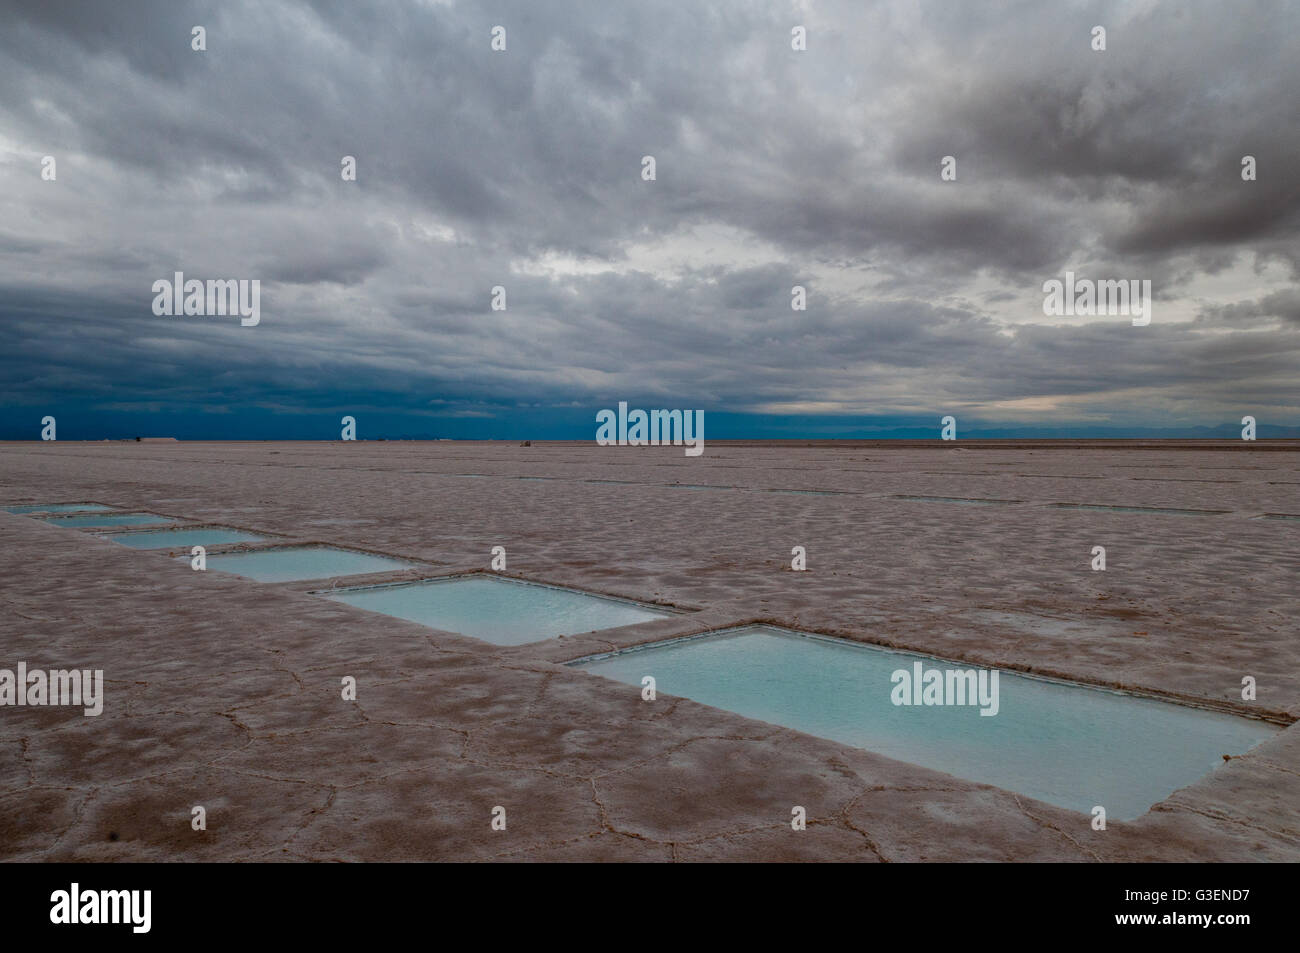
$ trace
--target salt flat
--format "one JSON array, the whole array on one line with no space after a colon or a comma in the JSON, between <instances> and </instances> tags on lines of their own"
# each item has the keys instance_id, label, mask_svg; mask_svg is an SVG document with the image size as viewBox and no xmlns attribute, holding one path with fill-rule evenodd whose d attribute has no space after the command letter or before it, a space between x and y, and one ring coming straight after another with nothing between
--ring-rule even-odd
<instances>
[{"instance_id":1,"label":"salt flat","mask_svg":"<svg viewBox=\"0 0 1300 953\"><path fill-rule=\"evenodd\" d=\"M98 718L56 707L0 708L0 857L13 860L488 860L1300 860L1300 729L1290 728L1137 819L1092 831L1088 816L665 695L650 704L635 689L557 664L616 647L759 620L973 663L1146 691L1290 723L1300 716L1300 641L1297 637L1297 522L1262 514L1300 514L1300 448L1293 442L1170 444L745 444L714 441L695 459L678 449L534 443L0 443L0 504L86 501L273 535L274 543L317 542L415 561L417 568L362 579L384 581L489 569L492 546L506 547L508 575L697 611L626 628L506 648L384 617L310 594L320 583L255 583L24 516L0 512L0 666L103 668L106 699ZM1067 508L1059 503L1221 512L1204 515ZM807 808L808 830L790 830L791 805ZM790 571L791 547L806 547L808 571ZM1241 701L1242 676L1257 679L1257 701ZM1089 569L1095 545L1107 548L1106 572ZM193 806L206 807L208 830L191 830ZM490 828L492 807L506 807L507 830ZM343 677L356 678L356 702L340 698Z\"/></svg>"}]
</instances>

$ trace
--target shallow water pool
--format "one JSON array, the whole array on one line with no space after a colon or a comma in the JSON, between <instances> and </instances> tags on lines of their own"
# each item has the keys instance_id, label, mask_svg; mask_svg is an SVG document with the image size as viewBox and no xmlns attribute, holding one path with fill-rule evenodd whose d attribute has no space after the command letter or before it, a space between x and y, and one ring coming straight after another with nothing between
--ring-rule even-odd
<instances>
[{"instance_id":1,"label":"shallow water pool","mask_svg":"<svg viewBox=\"0 0 1300 953\"><path fill-rule=\"evenodd\" d=\"M230 573L263 582L278 582L319 579L409 569L417 564L407 561L355 551L323 546L300 546L267 549L236 553L211 555L206 560L208 570Z\"/></svg>"},{"instance_id":2,"label":"shallow water pool","mask_svg":"<svg viewBox=\"0 0 1300 953\"><path fill-rule=\"evenodd\" d=\"M93 503L60 503L58 504L27 504L13 505L4 507L4 511L13 514L19 515L38 512L51 513L109 512L115 508L106 505Z\"/></svg>"},{"instance_id":3,"label":"shallow water pool","mask_svg":"<svg viewBox=\"0 0 1300 953\"><path fill-rule=\"evenodd\" d=\"M1169 508L1159 507L1064 503L1054 503L1049 505L1054 508L1112 512L1193 516L1208 515L1220 515L1230 511Z\"/></svg>"},{"instance_id":4,"label":"shallow water pool","mask_svg":"<svg viewBox=\"0 0 1300 953\"><path fill-rule=\"evenodd\" d=\"M107 534L103 537L119 544L138 549L189 548L195 545L210 546L234 543L264 542L264 537L239 530L209 527L192 529L170 529L153 532L139 532Z\"/></svg>"},{"instance_id":5,"label":"shallow water pool","mask_svg":"<svg viewBox=\"0 0 1300 953\"><path fill-rule=\"evenodd\" d=\"M178 522L174 518L145 513L110 514L102 515L89 514L45 517L44 521L51 524L74 528L159 525Z\"/></svg>"},{"instance_id":6,"label":"shallow water pool","mask_svg":"<svg viewBox=\"0 0 1300 953\"><path fill-rule=\"evenodd\" d=\"M1011 504L1019 502L1014 500L975 498L954 498L934 496L910 495L893 495L893 499L918 502L932 502L973 505L988 505Z\"/></svg>"},{"instance_id":7,"label":"shallow water pool","mask_svg":"<svg viewBox=\"0 0 1300 953\"><path fill-rule=\"evenodd\" d=\"M1279 730L1264 722L1086 686L999 672L996 715L981 715L979 705L894 705L892 673L916 669L964 670L976 667L760 625L576 660L571 665L639 687L644 676L654 676L657 690L978 782L989 784L1085 813L1101 804L1110 819L1134 819L1151 806L1223 764L1223 754L1241 754Z\"/></svg>"},{"instance_id":8,"label":"shallow water pool","mask_svg":"<svg viewBox=\"0 0 1300 953\"><path fill-rule=\"evenodd\" d=\"M842 491L814 490L788 489L766 489L765 492L792 495L816 495L820 496L839 495L850 495Z\"/></svg>"},{"instance_id":9,"label":"shallow water pool","mask_svg":"<svg viewBox=\"0 0 1300 953\"><path fill-rule=\"evenodd\" d=\"M645 622L674 615L672 611L569 589L477 574L409 583L331 591L322 595L361 608L501 645L520 645L561 635L571 635Z\"/></svg>"}]
</instances>

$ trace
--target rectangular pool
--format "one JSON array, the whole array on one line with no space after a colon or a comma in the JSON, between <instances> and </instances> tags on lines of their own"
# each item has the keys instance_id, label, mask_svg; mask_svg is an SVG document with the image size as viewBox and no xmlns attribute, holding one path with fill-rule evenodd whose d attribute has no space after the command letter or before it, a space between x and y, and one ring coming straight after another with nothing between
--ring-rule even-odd
<instances>
[{"instance_id":1,"label":"rectangular pool","mask_svg":"<svg viewBox=\"0 0 1300 953\"><path fill-rule=\"evenodd\" d=\"M210 546L237 543L264 542L264 537L243 531L218 527L206 527L191 529L184 528L109 534L103 534L104 538L128 547L140 549L189 548L195 545Z\"/></svg>"},{"instance_id":2,"label":"rectangular pool","mask_svg":"<svg viewBox=\"0 0 1300 953\"><path fill-rule=\"evenodd\" d=\"M174 518L146 513L110 513L102 515L89 514L45 517L43 521L51 524L75 528L162 525L178 522Z\"/></svg>"},{"instance_id":3,"label":"rectangular pool","mask_svg":"<svg viewBox=\"0 0 1300 953\"><path fill-rule=\"evenodd\" d=\"M852 495L842 491L816 490L788 489L765 489L764 492L793 495L814 495L818 496L841 495Z\"/></svg>"},{"instance_id":4,"label":"rectangular pool","mask_svg":"<svg viewBox=\"0 0 1300 953\"><path fill-rule=\"evenodd\" d=\"M1279 729L1260 721L1082 685L999 672L997 714L985 717L976 705L894 705L892 672L914 672L918 662L926 669L970 670L978 667L761 625L752 626L577 660L568 664L639 687L644 676L654 676L658 690L981 783L996 786L1084 813L1103 805L1109 819L1132 820L1178 789L1197 781L1223 763L1223 754L1237 755L1270 737Z\"/></svg>"},{"instance_id":5,"label":"rectangular pool","mask_svg":"<svg viewBox=\"0 0 1300 953\"><path fill-rule=\"evenodd\" d=\"M412 569L418 564L402 560L355 551L324 546L297 546L264 549L247 552L211 555L206 560L208 570L230 573L263 582L278 582L323 579L335 577Z\"/></svg>"},{"instance_id":6,"label":"rectangular pool","mask_svg":"<svg viewBox=\"0 0 1300 953\"><path fill-rule=\"evenodd\" d=\"M501 645L520 645L562 635L571 635L640 623L676 615L673 611L563 588L486 575L476 574L408 583L330 591L321 594L353 606Z\"/></svg>"},{"instance_id":7,"label":"rectangular pool","mask_svg":"<svg viewBox=\"0 0 1300 953\"><path fill-rule=\"evenodd\" d=\"M1017 500L992 499L988 498L954 498L934 496L912 495L894 495L892 499L917 502L930 502L975 505L988 505L1011 504L1022 502Z\"/></svg>"},{"instance_id":8,"label":"rectangular pool","mask_svg":"<svg viewBox=\"0 0 1300 953\"><path fill-rule=\"evenodd\" d=\"M115 508L101 504L91 503L61 503L57 504L29 504L13 505L4 507L4 511L13 514L20 515L32 513L55 513L106 512L111 511Z\"/></svg>"},{"instance_id":9,"label":"rectangular pool","mask_svg":"<svg viewBox=\"0 0 1300 953\"><path fill-rule=\"evenodd\" d=\"M1131 506L1067 503L1051 503L1051 508L1070 509L1109 512L1158 514L1190 516L1209 515L1222 515L1231 511L1219 510L1186 509L1143 506Z\"/></svg>"}]
</instances>

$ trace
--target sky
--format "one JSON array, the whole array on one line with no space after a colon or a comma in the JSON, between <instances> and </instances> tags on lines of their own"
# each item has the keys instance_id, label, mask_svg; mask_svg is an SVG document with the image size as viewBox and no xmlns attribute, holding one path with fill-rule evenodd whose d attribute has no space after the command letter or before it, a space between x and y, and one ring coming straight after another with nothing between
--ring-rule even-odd
<instances>
[{"instance_id":1,"label":"sky","mask_svg":"<svg viewBox=\"0 0 1300 953\"><path fill-rule=\"evenodd\" d=\"M338 439L342 415L354 416L358 438L594 439L596 411L618 407L704 410L707 438L939 436L941 417L953 415L960 436L1238 436L1243 415L1257 418L1260 436L1300 436L1300 121L1300 4L1277 2L728 2L295 2L41 2L0 2L0 439L39 439L44 415L56 416L58 438ZM1076 276L1151 281L1150 324L1121 315L1045 315L1044 282ZM259 280L261 318L154 314L155 281L185 278ZM791 309L793 286L806 288L806 310ZM342 177L343 156L356 158L355 182ZM792 49L792 29L802 26L807 49ZM1243 156L1254 156L1255 179L1243 180ZM492 310L493 288L505 289L505 310Z\"/></svg>"}]
</instances>

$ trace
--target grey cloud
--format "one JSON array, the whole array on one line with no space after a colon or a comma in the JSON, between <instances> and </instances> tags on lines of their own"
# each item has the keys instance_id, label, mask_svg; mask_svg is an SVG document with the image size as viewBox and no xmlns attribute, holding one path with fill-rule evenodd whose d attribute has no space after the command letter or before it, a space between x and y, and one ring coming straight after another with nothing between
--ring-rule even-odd
<instances>
[{"instance_id":1,"label":"grey cloud","mask_svg":"<svg viewBox=\"0 0 1300 953\"><path fill-rule=\"evenodd\" d=\"M128 380L150 395L180 402L204 394L281 403L318 399L322 383L436 399L564 405L635 391L742 410L775 402L813 402L853 409L965 401L977 406L1034 398L1086 398L1093 413L1131 414L1127 392L1153 388L1170 407L1202 401L1216 413L1252 400L1289 408L1300 316L1296 287L1266 283L1199 305L1188 287L1257 261L1300 266L1300 130L1290 116L1300 73L1294 5L1100 4L1079 12L1016 2L994 9L946 4L819 4L809 16L810 51L789 50L789 27L805 16L793 5L638 3L284 3L5 4L0 50L0 172L10 206L0 243L0 317L15 344L0 361L0 389L19 400L66 391L103 397ZM1049 323L1037 310L1042 282L1067 268L1152 279L1158 296L1201 315L1182 324ZM149 313L150 283L178 269L199 277L263 277L265 319L252 335L214 321L160 320ZM735 236L695 261L693 229ZM48 152L61 159L58 183L39 182L35 161ZM1108 52L1086 48L1093 22L1109 24ZM1238 160L1248 152L1260 161L1259 181L1242 183ZM791 284L813 291L808 312L790 312ZM492 54L487 30L506 24L510 51ZM489 288L508 287L509 311L488 311ZM208 27L208 53L188 49L191 25ZM358 157L358 182L339 181L341 156ZM957 156L958 181L939 181L939 159ZM658 180L640 181L643 154L658 159Z\"/></svg>"}]
</instances>

